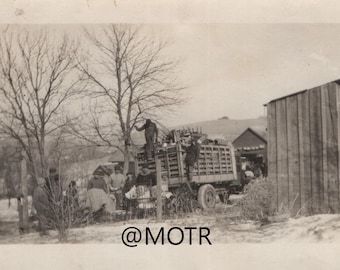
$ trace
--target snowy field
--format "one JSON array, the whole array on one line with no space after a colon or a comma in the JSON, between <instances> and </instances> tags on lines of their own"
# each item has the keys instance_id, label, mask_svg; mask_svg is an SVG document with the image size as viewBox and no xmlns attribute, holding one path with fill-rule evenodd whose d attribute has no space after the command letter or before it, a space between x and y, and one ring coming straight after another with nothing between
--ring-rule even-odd
<instances>
[{"instance_id":1,"label":"snowy field","mask_svg":"<svg viewBox=\"0 0 340 270\"><path fill-rule=\"evenodd\" d=\"M153 231L157 231L163 227L165 231L175 226L183 228L187 226L198 227L208 227L210 231L209 239L214 243L290 243L294 242L298 243L311 242L336 243L340 241L340 215L318 215L293 219L288 219L284 221L270 224L264 224L257 222L241 220L236 206L228 205L218 204L215 211L207 212L203 212L199 214L189 214L177 219L171 219L158 223L154 220L133 220L110 223L103 223L80 228L71 229L69 235L69 243L122 243L121 236L123 231L130 226L135 226L145 233L145 228L148 227ZM8 200L1 201L0 220L0 244L22 243L27 244L35 243L40 244L45 244L58 243L56 231L50 231L48 236L40 237L38 233L32 230L29 234L23 235L19 235L17 222L18 216L16 210L16 200L11 200L11 205L8 209ZM231 200L238 200L237 195Z\"/></svg>"}]
</instances>

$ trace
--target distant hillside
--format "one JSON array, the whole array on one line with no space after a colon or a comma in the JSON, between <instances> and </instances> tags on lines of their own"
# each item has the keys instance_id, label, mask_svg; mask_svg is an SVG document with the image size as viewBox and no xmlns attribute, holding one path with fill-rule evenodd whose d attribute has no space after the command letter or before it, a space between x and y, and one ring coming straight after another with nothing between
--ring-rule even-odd
<instances>
[{"instance_id":1,"label":"distant hillside","mask_svg":"<svg viewBox=\"0 0 340 270\"><path fill-rule=\"evenodd\" d=\"M267 119L263 117L255 119L241 119L243 120L225 119L214 120L208 121L195 123L174 127L177 129L185 128L202 129L202 132L212 136L216 136L220 135L224 136L225 140L232 141L235 139L244 131L249 127L252 127L261 130L265 130L267 126Z\"/></svg>"},{"instance_id":2,"label":"distant hillside","mask_svg":"<svg viewBox=\"0 0 340 270\"><path fill-rule=\"evenodd\" d=\"M197 128L203 132L211 136L218 136L222 135L225 139L232 142L243 132L250 127L263 136L267 126L267 119L263 117L255 119L234 120L232 119L223 119L200 122L167 128L163 127L159 127L160 131L160 138L171 130L176 129L188 128L196 130ZM117 150L112 153L108 156L81 162L76 162L68 167L67 174L67 179L72 179L80 181L82 179L88 179L97 165L102 163L106 163L113 160L116 161L123 161L123 156L121 152ZM135 144L142 145L145 143L144 132L133 132L132 136Z\"/></svg>"},{"instance_id":3,"label":"distant hillside","mask_svg":"<svg viewBox=\"0 0 340 270\"><path fill-rule=\"evenodd\" d=\"M243 119L239 120L231 119L220 119L181 125L173 127L169 127L168 130L160 128L160 137L165 134L170 130L175 129L184 129L188 128L196 130L197 129L202 130L202 132L207 134L211 136L218 136L222 135L226 140L231 141L235 140L240 134L248 128L251 127L257 130L261 130L265 131L267 127L267 118L261 117L262 118L250 119ZM133 135L134 142L139 145L144 144L144 137L143 132L137 133L136 131Z\"/></svg>"}]
</instances>

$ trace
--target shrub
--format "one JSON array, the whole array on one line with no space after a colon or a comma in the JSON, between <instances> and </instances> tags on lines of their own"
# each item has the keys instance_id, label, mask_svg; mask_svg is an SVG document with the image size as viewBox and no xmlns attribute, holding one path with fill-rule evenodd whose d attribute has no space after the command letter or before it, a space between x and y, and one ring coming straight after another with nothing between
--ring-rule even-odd
<instances>
[{"instance_id":1,"label":"shrub","mask_svg":"<svg viewBox=\"0 0 340 270\"><path fill-rule=\"evenodd\" d=\"M247 219L256 220L262 220L267 218L276 214L276 210L273 203L274 199L274 186L273 182L268 179L264 178L260 178L250 182L244 189L244 197L239 202L241 210L241 216Z\"/></svg>"},{"instance_id":2,"label":"shrub","mask_svg":"<svg viewBox=\"0 0 340 270\"><path fill-rule=\"evenodd\" d=\"M69 228L85 225L89 222L89 210L81 205L78 200L78 197L66 192L66 194L63 194L63 190L60 183L56 184L49 180L48 179L49 187L45 188L48 200L44 205L40 204L40 211L37 212L36 218L39 222L39 229L41 234L46 234L48 230L56 230L58 234L59 242L66 242L68 237Z\"/></svg>"},{"instance_id":3,"label":"shrub","mask_svg":"<svg viewBox=\"0 0 340 270\"><path fill-rule=\"evenodd\" d=\"M197 211L199 207L196 197L188 188L187 185L182 185L181 187L173 191L173 195L171 199L170 205L168 206L169 210L170 213L181 216L182 214L191 213Z\"/></svg>"}]
</instances>

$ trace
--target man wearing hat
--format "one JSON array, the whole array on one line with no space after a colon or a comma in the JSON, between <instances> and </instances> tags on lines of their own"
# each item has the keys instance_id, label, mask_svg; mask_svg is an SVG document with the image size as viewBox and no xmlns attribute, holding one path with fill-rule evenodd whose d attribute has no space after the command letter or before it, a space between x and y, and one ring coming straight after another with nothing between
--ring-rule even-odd
<instances>
[{"instance_id":1,"label":"man wearing hat","mask_svg":"<svg viewBox=\"0 0 340 270\"><path fill-rule=\"evenodd\" d=\"M123 196L122 191L124 187L125 182L125 178L122 172L123 171L121 167L118 165L116 165L114 169L114 173L111 175L110 192L111 190L114 194L116 199L116 208L117 210L121 210L122 208Z\"/></svg>"},{"instance_id":2,"label":"man wearing hat","mask_svg":"<svg viewBox=\"0 0 340 270\"><path fill-rule=\"evenodd\" d=\"M141 131L145 130L145 138L146 142L145 146L146 160L152 159L152 151L156 150L155 149L155 145L153 144L157 143L158 139L158 130L157 125L150 120L151 119L146 119L146 121L144 125L142 127L138 128L137 126L135 127L137 131Z\"/></svg>"},{"instance_id":3,"label":"man wearing hat","mask_svg":"<svg viewBox=\"0 0 340 270\"><path fill-rule=\"evenodd\" d=\"M129 211L131 207L134 204L131 204L130 200L127 199L125 194L131 190L135 185L135 181L134 176L132 172L128 172L126 175L126 181L125 179L123 190L122 190L124 195L123 196L123 209L125 209Z\"/></svg>"},{"instance_id":4,"label":"man wearing hat","mask_svg":"<svg viewBox=\"0 0 340 270\"><path fill-rule=\"evenodd\" d=\"M59 175L56 168L49 168L49 176L45 178L46 182L46 187L48 188L49 192L50 200L54 202L58 202L62 200L63 195L62 194L62 186L60 180Z\"/></svg>"},{"instance_id":5,"label":"man wearing hat","mask_svg":"<svg viewBox=\"0 0 340 270\"><path fill-rule=\"evenodd\" d=\"M186 166L187 179L189 182L192 181L193 177L193 170L194 166L198 161L200 153L200 149L201 147L200 145L201 141L199 138L198 140L193 138L191 138L191 142L189 146L184 145L182 144L183 149L186 150L185 164Z\"/></svg>"},{"instance_id":6,"label":"man wearing hat","mask_svg":"<svg viewBox=\"0 0 340 270\"><path fill-rule=\"evenodd\" d=\"M152 193L153 187L157 186L157 182L156 175L149 170L149 168L148 164L144 163L142 167L141 171L136 178L135 183L135 187L137 195L137 216L138 218L142 218L149 213L149 209L151 209L155 206L153 202L151 201L152 197Z\"/></svg>"},{"instance_id":7,"label":"man wearing hat","mask_svg":"<svg viewBox=\"0 0 340 270\"><path fill-rule=\"evenodd\" d=\"M52 206L49 197L49 193L50 193L46 185L46 181L44 178L40 177L37 180L38 186L34 189L33 196L33 205L37 213L37 216L39 221L39 225L40 235L47 235L48 224L51 220L51 216Z\"/></svg>"},{"instance_id":8,"label":"man wearing hat","mask_svg":"<svg viewBox=\"0 0 340 270\"><path fill-rule=\"evenodd\" d=\"M142 169L141 171L138 175L135 182L136 186L140 186L143 185L151 188L153 186L157 185L157 180L155 174L150 171L147 163L145 163L142 165Z\"/></svg>"}]
</instances>

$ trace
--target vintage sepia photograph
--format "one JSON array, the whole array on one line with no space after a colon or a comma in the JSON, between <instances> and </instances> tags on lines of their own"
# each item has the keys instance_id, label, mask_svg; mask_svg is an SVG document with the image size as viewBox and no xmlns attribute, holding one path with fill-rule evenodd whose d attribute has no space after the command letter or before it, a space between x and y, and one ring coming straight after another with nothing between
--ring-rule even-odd
<instances>
[{"instance_id":1,"label":"vintage sepia photograph","mask_svg":"<svg viewBox=\"0 0 340 270\"><path fill-rule=\"evenodd\" d=\"M339 215L340 139L340 24L124 24L78 24L0 25L0 244L93 244L108 243L128 246L153 245L260 243L336 243L340 238Z\"/></svg>"}]
</instances>

